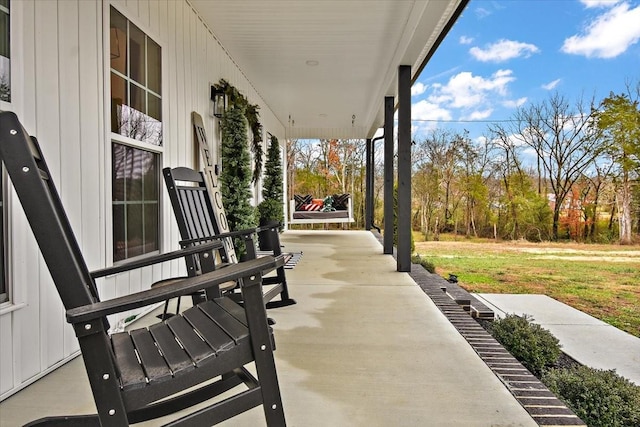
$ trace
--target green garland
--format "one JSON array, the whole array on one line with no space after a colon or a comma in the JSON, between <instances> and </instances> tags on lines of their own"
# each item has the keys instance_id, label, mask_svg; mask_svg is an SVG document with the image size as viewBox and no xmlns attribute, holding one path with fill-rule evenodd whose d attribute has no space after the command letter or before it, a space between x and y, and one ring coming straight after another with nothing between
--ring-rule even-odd
<instances>
[{"instance_id":1,"label":"green garland","mask_svg":"<svg viewBox=\"0 0 640 427\"><path fill-rule=\"evenodd\" d=\"M247 121L252 133L251 149L254 159L254 166L252 176L252 183L257 182L262 174L263 158L264 154L262 146L263 137L262 136L262 125L259 120L259 106L256 104L250 104L245 96L239 92L236 88L223 79L220 79L219 83L215 85L216 89L224 91L227 96L229 105L226 107L229 109L236 107L241 108L244 112Z\"/></svg>"},{"instance_id":2,"label":"green garland","mask_svg":"<svg viewBox=\"0 0 640 427\"><path fill-rule=\"evenodd\" d=\"M222 134L222 150L223 166L220 176L221 191L230 230L235 231L255 227L255 209L250 205L251 193L251 176L250 159L247 141L247 122L243 106L231 105L225 113L220 123ZM245 253L244 244L240 239L236 239L235 246L240 254Z\"/></svg>"}]
</instances>

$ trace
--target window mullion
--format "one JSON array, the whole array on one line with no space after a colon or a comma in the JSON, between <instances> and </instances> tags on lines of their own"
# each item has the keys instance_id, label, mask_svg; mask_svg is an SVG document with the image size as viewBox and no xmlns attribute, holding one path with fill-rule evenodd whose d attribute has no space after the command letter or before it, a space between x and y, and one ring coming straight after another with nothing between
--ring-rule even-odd
<instances>
[{"instance_id":1,"label":"window mullion","mask_svg":"<svg viewBox=\"0 0 640 427\"><path fill-rule=\"evenodd\" d=\"M131 99L130 80L131 70L130 72L131 62L131 57L130 34L130 23L127 19L127 27L126 25L127 30L126 41L127 46L126 53L126 72L127 74L125 82L126 86L125 88L127 96L127 105L131 107Z\"/></svg>"}]
</instances>

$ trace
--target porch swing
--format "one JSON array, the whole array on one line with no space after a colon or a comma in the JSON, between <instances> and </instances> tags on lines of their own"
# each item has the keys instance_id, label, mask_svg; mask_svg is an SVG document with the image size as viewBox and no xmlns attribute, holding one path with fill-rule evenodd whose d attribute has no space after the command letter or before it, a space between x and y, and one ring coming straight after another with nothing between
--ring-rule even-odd
<instances>
[{"instance_id":1,"label":"porch swing","mask_svg":"<svg viewBox=\"0 0 640 427\"><path fill-rule=\"evenodd\" d=\"M294 199L289 201L289 224L313 224L350 223L354 222L352 200L349 193L329 195L323 198L315 198L311 195L294 195Z\"/></svg>"}]
</instances>

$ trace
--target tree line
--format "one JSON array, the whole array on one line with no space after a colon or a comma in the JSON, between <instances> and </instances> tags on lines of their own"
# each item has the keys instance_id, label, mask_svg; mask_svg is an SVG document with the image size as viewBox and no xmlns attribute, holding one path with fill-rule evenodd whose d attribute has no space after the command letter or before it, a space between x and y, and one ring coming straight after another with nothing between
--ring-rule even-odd
<instances>
[{"instance_id":1,"label":"tree line","mask_svg":"<svg viewBox=\"0 0 640 427\"><path fill-rule=\"evenodd\" d=\"M467 131L459 132L444 128L434 128L412 144L412 228L422 232L427 239L438 239L440 233L449 232L471 236L507 239L597 241L630 244L640 233L640 82L634 86L628 84L625 92L610 95L599 102L579 100L572 102L557 92L544 101L520 106L510 120L489 124L483 136L472 140ZM339 192L350 193L353 198L356 226L364 226L365 144L360 140L323 140L316 142L295 140L287 142L289 199L295 194L328 195ZM382 210L382 143L376 149L374 198L376 207L374 224L383 225Z\"/></svg>"}]
</instances>

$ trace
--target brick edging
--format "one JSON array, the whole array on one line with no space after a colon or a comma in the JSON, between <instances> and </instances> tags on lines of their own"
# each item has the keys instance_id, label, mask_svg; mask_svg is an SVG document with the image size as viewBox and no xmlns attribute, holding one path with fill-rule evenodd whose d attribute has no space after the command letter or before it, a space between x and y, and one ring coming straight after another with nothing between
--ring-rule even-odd
<instances>
[{"instance_id":1,"label":"brick edging","mask_svg":"<svg viewBox=\"0 0 640 427\"><path fill-rule=\"evenodd\" d=\"M587 426L584 422L546 387L539 379L532 374L479 324L441 289L442 282L447 283L442 277L427 272L422 266L413 263L410 276L430 298L438 308L465 339L479 356L502 382L516 399L530 415L539 426L549 427L554 426Z\"/></svg>"}]
</instances>

